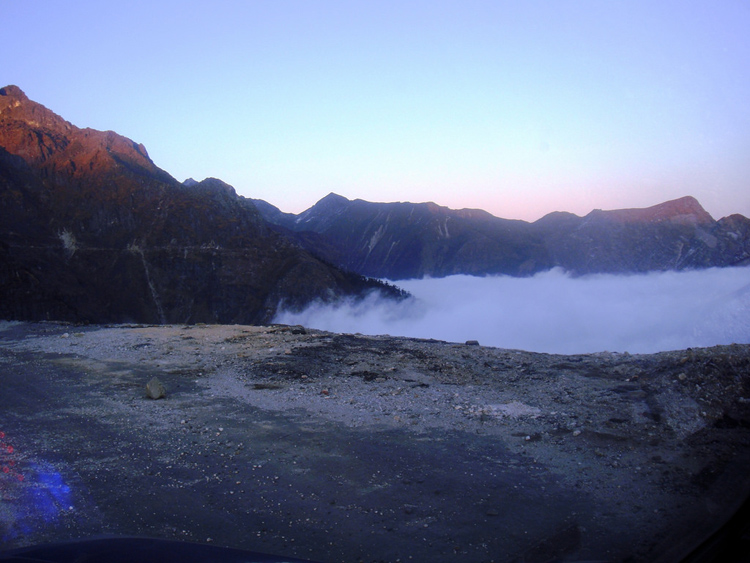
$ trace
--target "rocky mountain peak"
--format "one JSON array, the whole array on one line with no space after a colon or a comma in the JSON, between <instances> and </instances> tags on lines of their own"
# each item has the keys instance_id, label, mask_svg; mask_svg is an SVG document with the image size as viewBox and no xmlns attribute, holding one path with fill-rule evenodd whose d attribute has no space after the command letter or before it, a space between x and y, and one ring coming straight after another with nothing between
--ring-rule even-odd
<instances>
[{"instance_id":1,"label":"rocky mountain peak","mask_svg":"<svg viewBox=\"0 0 750 563\"><path fill-rule=\"evenodd\" d=\"M351 202L346 198L332 192L320 200L312 207L300 214L296 219L296 223L300 224L304 224L317 219L321 219L326 220L326 218L336 216L342 212Z\"/></svg>"},{"instance_id":2,"label":"rocky mountain peak","mask_svg":"<svg viewBox=\"0 0 750 563\"><path fill-rule=\"evenodd\" d=\"M29 99L21 89L13 84L0 89L0 117L4 121L12 123L16 126L24 123L31 128L41 128L68 133L75 128L59 116L42 105Z\"/></svg>"},{"instance_id":3,"label":"rocky mountain peak","mask_svg":"<svg viewBox=\"0 0 750 563\"><path fill-rule=\"evenodd\" d=\"M82 175L112 172L113 166L122 166L137 174L157 174L165 181L174 181L165 172L157 168L148 155L145 147L112 131L101 131L89 128L81 129L75 126L41 104L29 99L19 87L10 85L0 89L0 145L10 153L21 157L31 164L43 166L49 176L63 176L75 181L82 181Z\"/></svg>"},{"instance_id":4,"label":"rocky mountain peak","mask_svg":"<svg viewBox=\"0 0 750 563\"><path fill-rule=\"evenodd\" d=\"M646 208L623 209L606 211L600 210L594 210L586 216L587 220L599 221L603 220L618 223L656 223L666 221L679 224L698 225L709 225L715 223L714 219L705 210L695 198L691 196L684 197L662 203Z\"/></svg>"},{"instance_id":5,"label":"rocky mountain peak","mask_svg":"<svg viewBox=\"0 0 750 563\"><path fill-rule=\"evenodd\" d=\"M0 89L0 112L7 107L12 105L16 107L25 101L28 101L28 98L22 90L17 86L13 85L9 85Z\"/></svg>"},{"instance_id":6,"label":"rocky mountain peak","mask_svg":"<svg viewBox=\"0 0 750 563\"><path fill-rule=\"evenodd\" d=\"M666 219L676 222L680 222L702 224L709 224L715 222L711 216L693 196L686 196L678 199L665 202L652 208L654 217Z\"/></svg>"},{"instance_id":7,"label":"rocky mountain peak","mask_svg":"<svg viewBox=\"0 0 750 563\"><path fill-rule=\"evenodd\" d=\"M331 192L326 196L317 202L313 207L318 210L331 210L340 208L350 203L350 200L343 196Z\"/></svg>"}]
</instances>

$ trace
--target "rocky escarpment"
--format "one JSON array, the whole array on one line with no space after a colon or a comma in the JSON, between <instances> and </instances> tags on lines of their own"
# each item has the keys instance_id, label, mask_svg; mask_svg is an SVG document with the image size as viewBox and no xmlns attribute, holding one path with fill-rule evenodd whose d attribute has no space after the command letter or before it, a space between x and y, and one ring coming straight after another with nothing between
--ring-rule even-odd
<instances>
[{"instance_id":1,"label":"rocky escarpment","mask_svg":"<svg viewBox=\"0 0 750 563\"><path fill-rule=\"evenodd\" d=\"M215 178L182 185L152 162L143 146L113 132L78 128L29 98L20 89L11 85L0 91L0 317L20 319L53 319L98 322L125 321L158 322L233 322L254 323L270 319L281 301L294 308L316 299L328 300L380 288L393 293L392 289L328 265L269 228L252 203Z\"/></svg>"},{"instance_id":2,"label":"rocky escarpment","mask_svg":"<svg viewBox=\"0 0 750 563\"><path fill-rule=\"evenodd\" d=\"M266 202L256 201L257 207L267 220L286 232L291 233L307 248L333 262L365 275L398 279L457 274L500 274L523 276L556 267L578 274L597 273L626 273L742 265L750 263L750 220L738 214L716 221L690 196L647 208L606 211L596 210L583 217L561 212L552 213L533 223L501 219L479 210L453 210L430 203L372 203L360 200L351 201L335 194L329 194L314 206L298 215L286 214Z\"/></svg>"}]
</instances>

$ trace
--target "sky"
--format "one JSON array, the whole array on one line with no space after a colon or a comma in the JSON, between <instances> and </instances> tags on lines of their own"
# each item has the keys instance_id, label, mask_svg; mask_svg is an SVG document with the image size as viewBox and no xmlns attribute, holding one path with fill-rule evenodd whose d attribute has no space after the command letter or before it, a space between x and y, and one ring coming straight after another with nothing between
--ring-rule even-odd
<instances>
[{"instance_id":1,"label":"sky","mask_svg":"<svg viewBox=\"0 0 750 563\"><path fill-rule=\"evenodd\" d=\"M557 210L584 215L593 209L645 207L693 194L716 219L736 212L750 217L750 4L747 0L614 0L442 1L184 0L111 2L72 0L0 0L4 50L0 70L0 86L16 84L31 97L80 127L115 131L145 145L155 163L178 179L216 177L234 186L240 195L266 200L287 212L300 213L330 192L371 201L431 201L453 208L482 208L499 217L532 220Z\"/></svg>"},{"instance_id":2,"label":"sky","mask_svg":"<svg viewBox=\"0 0 750 563\"><path fill-rule=\"evenodd\" d=\"M297 324L340 333L384 334L434 339L462 343L473 339L486 346L549 353L574 354L606 351L622 353L647 353L737 343L750 344L750 279L747 267L626 275L601 274L573 277L557 268L528 278L501 276L474 277L462 275L443 278L399 281L399 286L409 291L413 297L399 304L373 293L366 300L342 302L331 305L314 304L300 312L280 311L273 321L293 325Z\"/></svg>"}]
</instances>

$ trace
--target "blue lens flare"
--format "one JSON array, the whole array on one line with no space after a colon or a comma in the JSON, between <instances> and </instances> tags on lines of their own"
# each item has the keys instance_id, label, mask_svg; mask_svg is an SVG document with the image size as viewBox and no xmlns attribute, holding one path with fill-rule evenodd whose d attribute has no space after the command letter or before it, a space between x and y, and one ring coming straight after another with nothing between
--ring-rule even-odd
<instances>
[{"instance_id":1,"label":"blue lens flare","mask_svg":"<svg viewBox=\"0 0 750 563\"><path fill-rule=\"evenodd\" d=\"M48 526L58 521L63 513L70 511L73 507L71 487L66 483L64 477L51 463L44 461L29 461L18 448L13 445L6 434L0 430L0 542L6 542L19 537L27 536L39 528Z\"/></svg>"}]
</instances>

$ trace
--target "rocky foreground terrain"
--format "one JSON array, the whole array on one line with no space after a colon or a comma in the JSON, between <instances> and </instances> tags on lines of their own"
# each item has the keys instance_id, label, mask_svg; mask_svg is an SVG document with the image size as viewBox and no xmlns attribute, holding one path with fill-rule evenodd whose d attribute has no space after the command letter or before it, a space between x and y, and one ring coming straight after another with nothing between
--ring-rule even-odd
<instances>
[{"instance_id":1,"label":"rocky foreground terrain","mask_svg":"<svg viewBox=\"0 0 750 563\"><path fill-rule=\"evenodd\" d=\"M750 489L750 344L640 355L612 354L561 356L414 339L335 334L289 326L86 326L0 322L0 545L5 548L102 535L137 535L207 543L321 561L679 561L741 506ZM155 377L164 385L165 398L147 399L145 385Z\"/></svg>"}]
</instances>

